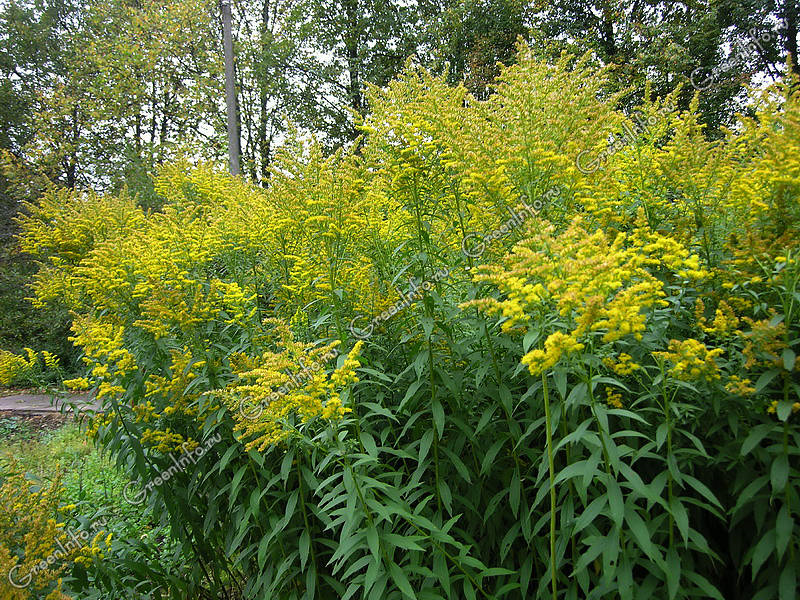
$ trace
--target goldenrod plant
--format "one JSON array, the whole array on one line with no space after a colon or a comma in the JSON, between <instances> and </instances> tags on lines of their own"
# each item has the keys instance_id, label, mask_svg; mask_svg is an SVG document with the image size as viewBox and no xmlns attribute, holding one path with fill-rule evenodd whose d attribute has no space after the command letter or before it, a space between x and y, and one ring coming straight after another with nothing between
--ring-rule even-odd
<instances>
[{"instance_id":1,"label":"goldenrod plant","mask_svg":"<svg viewBox=\"0 0 800 600\"><path fill-rule=\"evenodd\" d=\"M71 561L81 559L83 546L76 543L64 529L64 514L74 507L63 506L60 499L62 488L60 476L40 486L34 486L32 481L27 479L14 460L3 466L0 476L0 502L3 506L0 522L0 592L8 600L25 600L42 597L48 600L71 600L71 596L64 595L62 578L69 568Z\"/></svg>"},{"instance_id":2,"label":"goldenrod plant","mask_svg":"<svg viewBox=\"0 0 800 600\"><path fill-rule=\"evenodd\" d=\"M82 350L87 373L70 384L93 389L104 405L88 433L140 482L156 480L187 453L203 447L203 455L146 494L146 505L171 531L192 571L181 596L165 583L161 597L282 599L343 598L639 599L646 598L794 599L800 546L800 388L797 377L800 336L800 98L790 85L777 84L753 99L753 114L715 140L706 138L695 104L678 111L677 94L657 99L648 89L636 111L621 111L625 91L608 93L607 75L587 57L544 62L522 45L515 65L503 69L492 95L482 101L413 65L387 88L367 90L370 115L357 121L363 137L329 156L315 140L292 135L278 155L265 189L252 186L207 164L165 166L154 182L164 209L144 212L126 197L60 193L33 206L22 220L22 244L43 263L33 289L41 302L56 296L71 303L74 341Z\"/></svg>"},{"instance_id":3,"label":"goldenrod plant","mask_svg":"<svg viewBox=\"0 0 800 600\"><path fill-rule=\"evenodd\" d=\"M28 387L42 388L49 384L57 383L63 376L59 358L51 352L45 351L37 352L30 348L24 348L24 354L17 354L0 349L0 387L5 387L17 385Z\"/></svg>"}]
</instances>

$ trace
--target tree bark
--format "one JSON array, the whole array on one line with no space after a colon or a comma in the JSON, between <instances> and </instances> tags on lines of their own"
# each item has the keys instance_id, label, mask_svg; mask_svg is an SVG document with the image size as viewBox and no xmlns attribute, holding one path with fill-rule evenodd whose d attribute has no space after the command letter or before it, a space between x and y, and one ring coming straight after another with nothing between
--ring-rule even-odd
<instances>
[{"instance_id":1,"label":"tree bark","mask_svg":"<svg viewBox=\"0 0 800 600\"><path fill-rule=\"evenodd\" d=\"M787 54L787 60L791 69L791 73L795 76L800 76L800 67L798 67L798 44L797 40L798 32L798 3L794 0L785 0L782 17L785 21L786 27L784 31L784 48Z\"/></svg>"},{"instance_id":2,"label":"tree bark","mask_svg":"<svg viewBox=\"0 0 800 600\"><path fill-rule=\"evenodd\" d=\"M269 172L269 164L271 159L270 152L270 148L267 139L267 131L268 103L269 99L268 92L267 71L263 68L262 72L260 86L260 111L258 135L260 166L260 174L262 182L268 178ZM261 40L262 48L262 60L266 57L268 52L267 45L267 36L270 26L270 0L264 0L262 7Z\"/></svg>"},{"instance_id":3,"label":"tree bark","mask_svg":"<svg viewBox=\"0 0 800 600\"><path fill-rule=\"evenodd\" d=\"M346 23L345 42L347 66L349 79L348 92L351 107L357 112L361 112L362 108L362 99L360 85L360 75L359 52L360 37L358 13L358 0L348 0L344 3L346 18Z\"/></svg>"}]
</instances>

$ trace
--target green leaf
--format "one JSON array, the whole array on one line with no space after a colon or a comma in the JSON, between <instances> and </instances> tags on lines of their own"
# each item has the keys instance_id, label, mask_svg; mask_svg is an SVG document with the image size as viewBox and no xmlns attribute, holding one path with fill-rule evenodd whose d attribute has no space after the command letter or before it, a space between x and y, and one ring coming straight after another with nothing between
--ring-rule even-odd
<instances>
[{"instance_id":1,"label":"green leaf","mask_svg":"<svg viewBox=\"0 0 800 600\"><path fill-rule=\"evenodd\" d=\"M426 339L429 339L433 331L434 325L434 321L431 317L427 316L423 316L419 319L421 326L422 324L424 334Z\"/></svg>"},{"instance_id":2,"label":"green leaf","mask_svg":"<svg viewBox=\"0 0 800 600\"><path fill-rule=\"evenodd\" d=\"M646 524L636 510L635 504L629 502L625 515L625 520L637 544L649 558L658 564L663 564L663 559L653 544L651 534Z\"/></svg>"},{"instance_id":3,"label":"green leaf","mask_svg":"<svg viewBox=\"0 0 800 600\"><path fill-rule=\"evenodd\" d=\"M631 487L631 491L635 492L644 498L648 499L652 503L658 503L660 499L643 481L638 473L627 464L624 462L620 462L620 472Z\"/></svg>"},{"instance_id":4,"label":"green leaf","mask_svg":"<svg viewBox=\"0 0 800 600\"><path fill-rule=\"evenodd\" d=\"M789 469L788 456L782 453L778 455L772 463L770 472L770 476L773 493L777 494L783 492L788 481Z\"/></svg>"},{"instance_id":5,"label":"green leaf","mask_svg":"<svg viewBox=\"0 0 800 600\"><path fill-rule=\"evenodd\" d=\"M776 549L779 560L782 560L784 554L787 548L789 542L792 536L794 524L792 516L789 513L787 505L783 504L778 514L776 521Z\"/></svg>"},{"instance_id":6,"label":"green leaf","mask_svg":"<svg viewBox=\"0 0 800 600\"><path fill-rule=\"evenodd\" d=\"M288 523L293 515L298 503L299 495L299 489L295 489L291 494L286 502L285 515L285 523L289 524Z\"/></svg>"},{"instance_id":7,"label":"green leaf","mask_svg":"<svg viewBox=\"0 0 800 600\"><path fill-rule=\"evenodd\" d=\"M667 584L669 600L674 600L680 588L681 568L681 562L680 557L674 547L668 548L666 566L665 572Z\"/></svg>"},{"instance_id":8,"label":"green leaf","mask_svg":"<svg viewBox=\"0 0 800 600\"><path fill-rule=\"evenodd\" d=\"M463 583L464 597L468 600L476 600L476 593L469 579L464 577Z\"/></svg>"},{"instance_id":9,"label":"green leaf","mask_svg":"<svg viewBox=\"0 0 800 600\"><path fill-rule=\"evenodd\" d=\"M592 523L605 508L607 504L607 496L601 495L594 499L581 514L575 522L575 525L573 533L576 534L583 530L587 526Z\"/></svg>"},{"instance_id":10,"label":"green leaf","mask_svg":"<svg viewBox=\"0 0 800 600\"><path fill-rule=\"evenodd\" d=\"M721 509L723 508L720 502L709 488L695 477L683 473L683 480L685 481L693 488L710 502Z\"/></svg>"},{"instance_id":11,"label":"green leaf","mask_svg":"<svg viewBox=\"0 0 800 600\"><path fill-rule=\"evenodd\" d=\"M419 452L418 461L421 464L426 458L432 444L434 437L434 431L431 429L427 429L423 435L420 441L420 448Z\"/></svg>"},{"instance_id":12,"label":"green leaf","mask_svg":"<svg viewBox=\"0 0 800 600\"><path fill-rule=\"evenodd\" d=\"M686 509L678 498L674 497L670 506L672 515L675 521L675 523L685 543L688 543L689 525L689 517Z\"/></svg>"},{"instance_id":13,"label":"green leaf","mask_svg":"<svg viewBox=\"0 0 800 600\"><path fill-rule=\"evenodd\" d=\"M262 491L257 488L252 491L250 498L250 510L253 516L258 520L257 518L260 512L260 502Z\"/></svg>"},{"instance_id":14,"label":"green leaf","mask_svg":"<svg viewBox=\"0 0 800 600\"><path fill-rule=\"evenodd\" d=\"M416 393L425 382L425 380L421 379L416 379L408 388L401 402L397 409L398 412L401 412L404 408L406 404Z\"/></svg>"},{"instance_id":15,"label":"green leaf","mask_svg":"<svg viewBox=\"0 0 800 600\"><path fill-rule=\"evenodd\" d=\"M778 588L779 592L779 600L795 600L797 597L797 587L795 565L793 564L788 564L782 571L779 580Z\"/></svg>"},{"instance_id":16,"label":"green leaf","mask_svg":"<svg viewBox=\"0 0 800 600\"><path fill-rule=\"evenodd\" d=\"M527 353L533 343L539 336L539 329L530 329L525 335L523 339L523 352Z\"/></svg>"},{"instance_id":17,"label":"green leaf","mask_svg":"<svg viewBox=\"0 0 800 600\"><path fill-rule=\"evenodd\" d=\"M566 397L567 381L567 372L565 368L556 368L553 372L553 376L556 386L562 400Z\"/></svg>"},{"instance_id":18,"label":"green leaf","mask_svg":"<svg viewBox=\"0 0 800 600\"><path fill-rule=\"evenodd\" d=\"M793 404L792 400L785 400L783 399L778 402L776 413L779 420L783 422L787 421L791 413Z\"/></svg>"},{"instance_id":19,"label":"green leaf","mask_svg":"<svg viewBox=\"0 0 800 600\"><path fill-rule=\"evenodd\" d=\"M223 455L219 462L218 467L218 472L221 473L225 468L228 464L234 453L239 448L238 444L232 444L226 451Z\"/></svg>"},{"instance_id":20,"label":"green leaf","mask_svg":"<svg viewBox=\"0 0 800 600\"><path fill-rule=\"evenodd\" d=\"M611 517L617 526L621 526L622 524L625 509L621 490L616 480L612 479L611 476L606 476L607 481L606 485Z\"/></svg>"},{"instance_id":21,"label":"green leaf","mask_svg":"<svg viewBox=\"0 0 800 600\"><path fill-rule=\"evenodd\" d=\"M761 568L761 567L771 554L775 546L775 529L771 529L763 535L756 545L752 552L751 565L753 582Z\"/></svg>"},{"instance_id":22,"label":"green leaf","mask_svg":"<svg viewBox=\"0 0 800 600\"><path fill-rule=\"evenodd\" d=\"M459 475L468 483L472 483L470 472L469 470L460 457L446 446L440 446L440 448L445 455L449 458Z\"/></svg>"},{"instance_id":23,"label":"green leaf","mask_svg":"<svg viewBox=\"0 0 800 600\"><path fill-rule=\"evenodd\" d=\"M364 593L365 597L369 597L368 594L378 579L383 574L382 567L382 563L378 560L373 560L370 564L365 575L364 582Z\"/></svg>"},{"instance_id":24,"label":"green leaf","mask_svg":"<svg viewBox=\"0 0 800 600\"><path fill-rule=\"evenodd\" d=\"M685 577L696 585L705 593L707 598L713 598L716 600L725 600L718 590L704 577L698 573L690 570L685 571Z\"/></svg>"},{"instance_id":25,"label":"green leaf","mask_svg":"<svg viewBox=\"0 0 800 600\"><path fill-rule=\"evenodd\" d=\"M288 476L292 466L294 458L294 452L287 452L282 461L280 470L281 478L284 482L288 481Z\"/></svg>"},{"instance_id":26,"label":"green leaf","mask_svg":"<svg viewBox=\"0 0 800 600\"><path fill-rule=\"evenodd\" d=\"M756 382L755 389L756 387L756 393L759 393L764 390L779 373L779 370L775 369L770 369L772 370L767 371L760 376Z\"/></svg>"},{"instance_id":27,"label":"green leaf","mask_svg":"<svg viewBox=\"0 0 800 600\"><path fill-rule=\"evenodd\" d=\"M571 406L575 403L578 403L586 397L588 388L585 382L581 382L571 389L566 401L567 406Z\"/></svg>"},{"instance_id":28,"label":"green leaf","mask_svg":"<svg viewBox=\"0 0 800 600\"><path fill-rule=\"evenodd\" d=\"M433 571L447 597L450 597L450 575L446 557L442 553L438 552L434 555L433 564Z\"/></svg>"},{"instance_id":29,"label":"green leaf","mask_svg":"<svg viewBox=\"0 0 800 600\"><path fill-rule=\"evenodd\" d=\"M238 489L244 475L246 471L248 465L244 465L238 469L232 480L231 489L229 496L229 502L228 507L231 508L236 500Z\"/></svg>"},{"instance_id":30,"label":"green leaf","mask_svg":"<svg viewBox=\"0 0 800 600\"><path fill-rule=\"evenodd\" d=\"M740 456L745 456L755 448L764 438L770 431L774 429L774 425L771 423L758 425L752 428L742 444L740 451Z\"/></svg>"},{"instance_id":31,"label":"green leaf","mask_svg":"<svg viewBox=\"0 0 800 600\"><path fill-rule=\"evenodd\" d=\"M503 446L506 440L502 437L496 440L486 453L481 462L481 469L480 474L482 475L488 472L491 467L496 456L499 451Z\"/></svg>"},{"instance_id":32,"label":"green leaf","mask_svg":"<svg viewBox=\"0 0 800 600\"><path fill-rule=\"evenodd\" d=\"M656 450L660 449L667 437L668 427L666 423L659 424L656 434Z\"/></svg>"},{"instance_id":33,"label":"green leaf","mask_svg":"<svg viewBox=\"0 0 800 600\"><path fill-rule=\"evenodd\" d=\"M496 405L493 404L486 408L475 430L476 435L482 431L490 421L494 414L497 408Z\"/></svg>"},{"instance_id":34,"label":"green leaf","mask_svg":"<svg viewBox=\"0 0 800 600\"><path fill-rule=\"evenodd\" d=\"M794 351L789 348L785 348L782 353L782 357L783 365L786 370L790 372L794 369L796 359L796 355Z\"/></svg>"},{"instance_id":35,"label":"green leaf","mask_svg":"<svg viewBox=\"0 0 800 600\"><path fill-rule=\"evenodd\" d=\"M437 430L438 430L438 437L441 441L444 429L445 417L444 409L441 403L438 399L434 399L431 404L431 408L433 420Z\"/></svg>"},{"instance_id":36,"label":"green leaf","mask_svg":"<svg viewBox=\"0 0 800 600\"><path fill-rule=\"evenodd\" d=\"M515 467L509 486L509 500L513 515L516 518L518 514L520 501L520 489L521 487L519 470Z\"/></svg>"},{"instance_id":37,"label":"green leaf","mask_svg":"<svg viewBox=\"0 0 800 600\"><path fill-rule=\"evenodd\" d=\"M415 535L400 535L392 533L385 533L382 538L388 543L394 546L410 551L418 551L423 552L425 549L417 543L425 539L425 536Z\"/></svg>"},{"instance_id":38,"label":"green leaf","mask_svg":"<svg viewBox=\"0 0 800 600\"><path fill-rule=\"evenodd\" d=\"M309 599L315 599L316 577L315 566L313 563L309 565L309 568L306 573L306 597Z\"/></svg>"},{"instance_id":39,"label":"green leaf","mask_svg":"<svg viewBox=\"0 0 800 600\"><path fill-rule=\"evenodd\" d=\"M309 532L306 530L304 530L301 535L299 541L299 552L301 563L301 571L305 569L305 565L310 553L310 546L311 542ZM260 568L263 568L263 564L262 566L260 562Z\"/></svg>"},{"instance_id":40,"label":"green leaf","mask_svg":"<svg viewBox=\"0 0 800 600\"><path fill-rule=\"evenodd\" d=\"M360 437L361 442L367 454L371 457L376 458L378 455L378 450L374 439L370 433L366 432L361 432Z\"/></svg>"},{"instance_id":41,"label":"green leaf","mask_svg":"<svg viewBox=\"0 0 800 600\"><path fill-rule=\"evenodd\" d=\"M369 525L366 529L366 537L369 548L372 554L375 561L381 561L380 549L380 545L379 538L377 530L374 525Z\"/></svg>"},{"instance_id":42,"label":"green leaf","mask_svg":"<svg viewBox=\"0 0 800 600\"><path fill-rule=\"evenodd\" d=\"M265 564L267 555L267 551L269 548L270 536L264 536L261 540L258 547L258 551L257 560L259 569L263 569Z\"/></svg>"},{"instance_id":43,"label":"green leaf","mask_svg":"<svg viewBox=\"0 0 800 600\"><path fill-rule=\"evenodd\" d=\"M596 471L596 463L591 463L585 459L571 464L558 472L554 480L554 484L557 485L571 478L581 475L587 476L591 479Z\"/></svg>"},{"instance_id":44,"label":"green leaf","mask_svg":"<svg viewBox=\"0 0 800 600\"><path fill-rule=\"evenodd\" d=\"M400 591L409 599L416 600L416 596L405 573L401 567L393 562L390 565L390 575Z\"/></svg>"}]
</instances>

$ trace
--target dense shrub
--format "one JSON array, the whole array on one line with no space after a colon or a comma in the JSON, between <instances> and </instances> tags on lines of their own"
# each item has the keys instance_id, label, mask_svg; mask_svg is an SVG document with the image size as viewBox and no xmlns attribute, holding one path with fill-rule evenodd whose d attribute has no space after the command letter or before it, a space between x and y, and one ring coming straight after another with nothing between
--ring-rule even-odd
<instances>
[{"instance_id":1,"label":"dense shrub","mask_svg":"<svg viewBox=\"0 0 800 600\"><path fill-rule=\"evenodd\" d=\"M523 47L518 65L504 70L495 94L481 102L414 67L385 90L372 89L364 140L327 158L315 143L289 142L263 191L204 166L175 165L162 171L155 188L166 201L162 212L147 214L125 197L49 196L24 221L23 247L43 260L36 287L39 299L64 298L75 312L74 339L83 350L89 377L73 384L94 387L106 407L89 432L147 487L146 505L168 522L191 567L190 597L295 598L795 598L799 545L797 532L800 437L798 403L800 116L798 98L779 86L754 99L756 114L715 143L705 139L695 113L673 111L671 98L649 100L633 115L615 110L620 97L604 94L604 75L567 56L557 66L536 62Z\"/></svg>"},{"instance_id":2,"label":"dense shrub","mask_svg":"<svg viewBox=\"0 0 800 600\"><path fill-rule=\"evenodd\" d=\"M14 198L6 193L6 182L0 174L0 349L10 353L21 354L29 347L56 356L63 368L72 373L77 367L77 351L67 339L69 334L70 314L63 303L53 302L45 306L34 307L29 298L32 294L28 286L37 269L36 261L30 256L20 253L15 235L18 231L14 221L17 216L17 203ZM46 377L31 381L23 375L16 383L22 385L36 384ZM0 374L0 385L8 385L2 381Z\"/></svg>"}]
</instances>

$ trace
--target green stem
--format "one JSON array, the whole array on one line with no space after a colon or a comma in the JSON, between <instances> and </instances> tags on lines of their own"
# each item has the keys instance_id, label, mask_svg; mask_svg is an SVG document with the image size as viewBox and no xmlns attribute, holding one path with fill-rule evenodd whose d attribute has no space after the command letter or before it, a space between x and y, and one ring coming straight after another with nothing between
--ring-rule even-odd
<instances>
[{"instance_id":1,"label":"green stem","mask_svg":"<svg viewBox=\"0 0 800 600\"><path fill-rule=\"evenodd\" d=\"M318 573L315 549L314 548L314 536L310 527L305 504L305 494L302 479L302 474L300 468L300 461L296 460L297 472L300 495L300 500L305 528L309 536L309 544L311 560L314 567L315 589L319 590L318 579Z\"/></svg>"},{"instance_id":2,"label":"green stem","mask_svg":"<svg viewBox=\"0 0 800 600\"><path fill-rule=\"evenodd\" d=\"M521 476L522 473L521 466L516 449L516 445L518 438L514 430L512 417L502 400L498 398L499 403L502 407L512 440L512 455L516 466ZM494 370L497 384L499 392L502 380L502 377L494 348L489 335L485 319L481 318L484 336L486 340Z\"/></svg>"},{"instance_id":3,"label":"green stem","mask_svg":"<svg viewBox=\"0 0 800 600\"><path fill-rule=\"evenodd\" d=\"M430 540L444 555L448 559L465 575L479 592L488 599L491 598L483 589L482 587L467 570L465 570L459 561L455 558L437 541L404 515L399 515L421 534L429 538Z\"/></svg>"},{"instance_id":4,"label":"green stem","mask_svg":"<svg viewBox=\"0 0 800 600\"><path fill-rule=\"evenodd\" d=\"M667 430L667 469L668 485L669 517L669 540L670 548L674 547L674 519L672 511L673 503L673 478L669 466L669 462L672 456L672 437L671 410L670 399L666 387L666 375L663 360L660 364L662 379L662 392L664 403L663 407L664 411Z\"/></svg>"},{"instance_id":5,"label":"green stem","mask_svg":"<svg viewBox=\"0 0 800 600\"><path fill-rule=\"evenodd\" d=\"M438 440L439 436L436 430L435 421L433 417L433 407L436 400L436 389L434 375L433 349L429 336L428 340L429 370L431 393L431 409L432 423L434 430L433 442L434 454L435 478L437 506L438 512L441 513L442 507L442 503L440 491L439 454L439 445Z\"/></svg>"},{"instance_id":6,"label":"green stem","mask_svg":"<svg viewBox=\"0 0 800 600\"><path fill-rule=\"evenodd\" d=\"M551 424L551 416L547 378L546 370L542 375L544 407L545 409L546 431L548 462L550 494L550 551L552 596L553 600L557 600L557 579L556 564L555 541L556 519L556 494L554 482L554 471L553 444Z\"/></svg>"}]
</instances>

